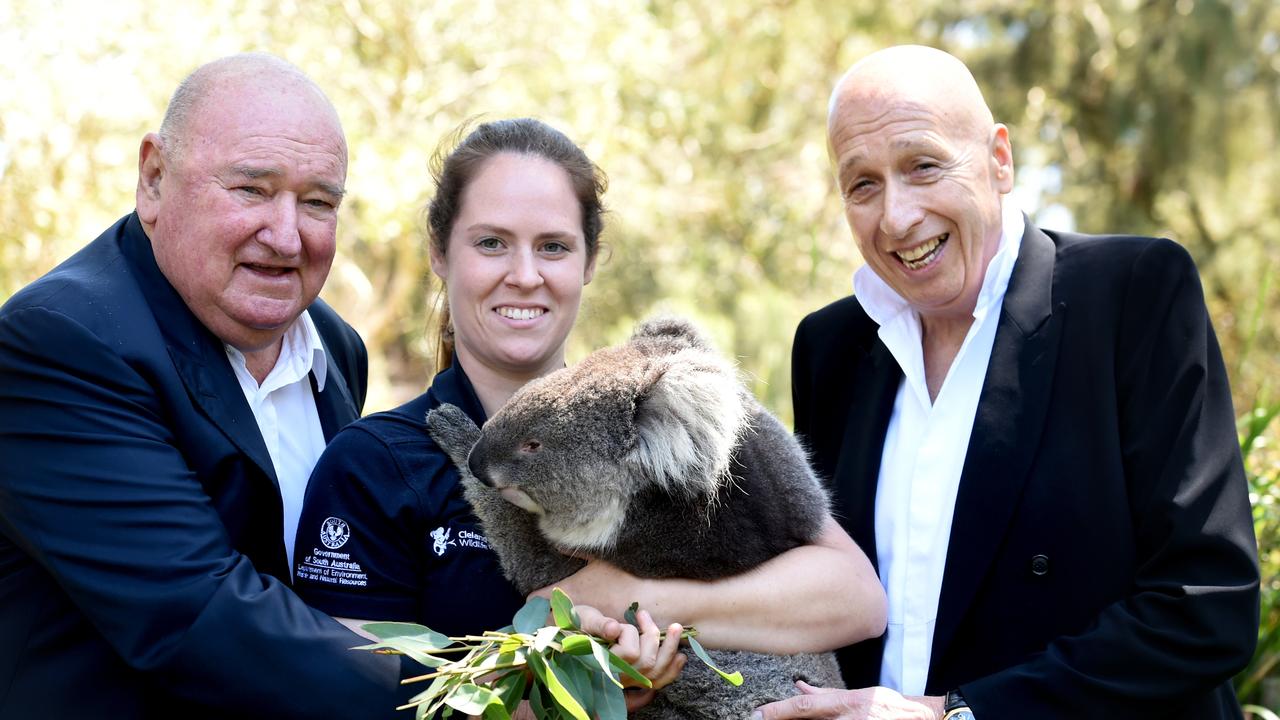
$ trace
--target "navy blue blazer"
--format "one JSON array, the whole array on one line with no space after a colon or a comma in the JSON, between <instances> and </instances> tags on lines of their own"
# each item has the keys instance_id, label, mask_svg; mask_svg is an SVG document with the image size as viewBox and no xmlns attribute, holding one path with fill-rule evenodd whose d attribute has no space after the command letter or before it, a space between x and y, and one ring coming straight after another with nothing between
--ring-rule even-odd
<instances>
[{"instance_id":1,"label":"navy blue blazer","mask_svg":"<svg viewBox=\"0 0 1280 720\"><path fill-rule=\"evenodd\" d=\"M1227 378L1194 265L1185 250L1168 240L1044 232L1028 224L1004 303L959 486L925 692L936 696L959 686L980 720L1011 718L1183 718L1201 720L1241 716L1229 680L1250 658L1257 636L1259 579L1255 540ZM848 297L810 315L798 327L793 352L793 390L797 432L812 451L816 469L833 483L836 517L875 562L874 509L882 447L902 372L855 298ZM877 638L839 651L843 671L850 688L877 685L883 642Z\"/></svg>"},{"instance_id":2,"label":"navy blue blazer","mask_svg":"<svg viewBox=\"0 0 1280 720\"><path fill-rule=\"evenodd\" d=\"M280 497L272 462L219 340L200 324L159 270L136 214L131 214L41 279L16 294L0 310L0 658L0 718L145 717L369 717L394 707L396 667L388 658L347 650L360 639L299 600L290 589ZM316 401L326 440L359 415L365 393L366 353L358 335L319 300L309 308L328 354L330 370Z\"/></svg>"}]
</instances>

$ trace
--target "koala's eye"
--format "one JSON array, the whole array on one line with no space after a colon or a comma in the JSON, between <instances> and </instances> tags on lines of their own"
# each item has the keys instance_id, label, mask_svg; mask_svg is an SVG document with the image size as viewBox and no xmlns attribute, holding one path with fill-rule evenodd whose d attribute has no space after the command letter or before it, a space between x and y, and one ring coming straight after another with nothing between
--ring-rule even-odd
<instances>
[{"instance_id":1,"label":"koala's eye","mask_svg":"<svg viewBox=\"0 0 1280 720\"><path fill-rule=\"evenodd\" d=\"M538 440L530 439L523 442L519 450L524 453L536 453L540 451L542 445Z\"/></svg>"}]
</instances>

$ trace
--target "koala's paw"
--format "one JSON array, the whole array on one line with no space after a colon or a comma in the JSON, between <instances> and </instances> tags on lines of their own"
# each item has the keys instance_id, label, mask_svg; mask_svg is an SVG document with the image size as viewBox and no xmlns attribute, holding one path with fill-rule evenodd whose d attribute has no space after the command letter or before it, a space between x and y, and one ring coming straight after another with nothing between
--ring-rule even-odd
<instances>
[{"instance_id":1,"label":"koala's paw","mask_svg":"<svg viewBox=\"0 0 1280 720\"><path fill-rule=\"evenodd\" d=\"M465 473L467 466L467 460L471 449L479 439L480 430L467 414L456 406L446 403L431 411L426 416L426 423L429 433L438 446L448 454L456 466Z\"/></svg>"},{"instance_id":2,"label":"koala's paw","mask_svg":"<svg viewBox=\"0 0 1280 720\"><path fill-rule=\"evenodd\" d=\"M461 482L465 498L482 521L487 524L497 521L502 523L512 511L524 512L505 500L497 490L482 483L467 472L463 472Z\"/></svg>"}]
</instances>

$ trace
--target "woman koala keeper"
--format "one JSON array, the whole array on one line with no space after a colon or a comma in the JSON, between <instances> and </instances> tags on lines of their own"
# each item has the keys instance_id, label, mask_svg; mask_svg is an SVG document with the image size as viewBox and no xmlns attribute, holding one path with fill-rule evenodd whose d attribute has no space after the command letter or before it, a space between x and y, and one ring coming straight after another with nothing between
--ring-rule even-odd
<instances>
[{"instance_id":1,"label":"woman koala keeper","mask_svg":"<svg viewBox=\"0 0 1280 720\"><path fill-rule=\"evenodd\" d=\"M296 544L295 589L305 601L354 627L371 620L416 621L448 635L475 634L507 625L524 600L508 583L464 497L456 469L425 431L424 415L444 402L457 405L480 426L526 382L565 366L565 343L579 310L583 287L592 279L602 223L604 176L575 144L560 132L534 119L513 119L480 124L435 169L437 192L428 209L431 265L445 287L448 308L441 318L441 368L426 393L394 410L370 415L341 430L324 452L309 481ZM597 560L557 584L570 594L587 629L618 643L614 649L662 687L676 677L686 660L677 651L680 625L659 628L653 617L697 625L701 642L710 647L780 653L825 651L881 634L886 617L883 591L865 555L830 518L816 543L786 552L747 574L712 582L638 579ZM639 627L615 621L632 601L640 601ZM627 699L630 706L646 701L648 693Z\"/></svg>"}]
</instances>

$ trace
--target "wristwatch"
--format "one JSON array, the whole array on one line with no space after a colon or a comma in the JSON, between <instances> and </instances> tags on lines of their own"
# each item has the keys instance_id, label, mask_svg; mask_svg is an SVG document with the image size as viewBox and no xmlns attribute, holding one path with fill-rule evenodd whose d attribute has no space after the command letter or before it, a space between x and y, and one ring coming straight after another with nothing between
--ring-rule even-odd
<instances>
[{"instance_id":1,"label":"wristwatch","mask_svg":"<svg viewBox=\"0 0 1280 720\"><path fill-rule=\"evenodd\" d=\"M958 689L947 692L944 698L943 720L975 720L974 716L963 696Z\"/></svg>"}]
</instances>

